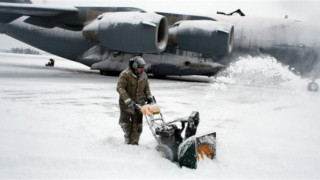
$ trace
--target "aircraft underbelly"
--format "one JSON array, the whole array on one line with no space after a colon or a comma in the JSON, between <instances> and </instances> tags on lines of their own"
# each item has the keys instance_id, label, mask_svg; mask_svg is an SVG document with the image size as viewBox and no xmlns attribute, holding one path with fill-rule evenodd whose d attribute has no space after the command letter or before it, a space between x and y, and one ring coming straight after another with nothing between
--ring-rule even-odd
<instances>
[{"instance_id":1,"label":"aircraft underbelly","mask_svg":"<svg viewBox=\"0 0 320 180\"><path fill-rule=\"evenodd\" d=\"M160 54L162 55L154 54L144 54L143 57L147 64L146 67L147 72L157 76L176 75L198 75L213 76L225 66L217 62L198 60L200 59L189 57L184 56L182 57L177 55L169 54ZM119 72L123 71L128 65L128 60L134 56L130 54L122 54L115 56L110 52L108 58L99 62L95 63L90 68L94 70L99 70L107 72Z\"/></svg>"}]
</instances>

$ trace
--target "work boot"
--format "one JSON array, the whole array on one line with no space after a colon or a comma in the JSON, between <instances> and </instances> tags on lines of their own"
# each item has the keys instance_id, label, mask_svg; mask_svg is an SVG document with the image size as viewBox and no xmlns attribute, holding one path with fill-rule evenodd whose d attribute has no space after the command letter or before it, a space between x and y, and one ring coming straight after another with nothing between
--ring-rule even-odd
<instances>
[{"instance_id":1,"label":"work boot","mask_svg":"<svg viewBox=\"0 0 320 180\"><path fill-rule=\"evenodd\" d=\"M131 142L133 143L129 143L132 145L140 145L136 142Z\"/></svg>"},{"instance_id":2,"label":"work boot","mask_svg":"<svg viewBox=\"0 0 320 180\"><path fill-rule=\"evenodd\" d=\"M131 137L130 139L131 131L131 124L129 123L120 123L120 125L124 133L124 137L125 141L124 139L125 144L130 144L131 142Z\"/></svg>"},{"instance_id":3,"label":"work boot","mask_svg":"<svg viewBox=\"0 0 320 180\"><path fill-rule=\"evenodd\" d=\"M139 142L140 136L142 132L142 124L133 124L131 131L131 140L130 144L135 145L139 145Z\"/></svg>"},{"instance_id":4,"label":"work boot","mask_svg":"<svg viewBox=\"0 0 320 180\"><path fill-rule=\"evenodd\" d=\"M126 144L130 144L130 138L125 137L124 143Z\"/></svg>"}]
</instances>

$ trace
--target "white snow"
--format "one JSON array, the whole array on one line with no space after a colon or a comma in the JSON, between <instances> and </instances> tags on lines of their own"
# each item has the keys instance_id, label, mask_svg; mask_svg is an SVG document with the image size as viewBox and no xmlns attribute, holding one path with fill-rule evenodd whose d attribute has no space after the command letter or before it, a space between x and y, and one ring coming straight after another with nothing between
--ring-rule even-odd
<instances>
[{"instance_id":1,"label":"white snow","mask_svg":"<svg viewBox=\"0 0 320 180\"><path fill-rule=\"evenodd\" d=\"M240 58L216 78L196 77L179 78L173 77L166 80L150 79L151 89L161 107L165 120L169 121L177 118L189 116L192 111L200 111L200 123L198 127L198 136L215 131L217 135L217 159L200 161L196 170L183 168L160 157L154 148L156 143L145 121L139 146L124 145L123 133L118 123L119 112L116 85L118 77L102 76L97 72L77 63L56 58L56 67L44 67L50 57L39 56L0 54L0 179L17 178L75 178L146 178L150 179L159 178L167 179L204 178L275 178L279 179L296 178L320 178L320 131L319 92L310 92L306 89L309 80L300 78L270 57L246 57Z\"/></svg>"}]
</instances>

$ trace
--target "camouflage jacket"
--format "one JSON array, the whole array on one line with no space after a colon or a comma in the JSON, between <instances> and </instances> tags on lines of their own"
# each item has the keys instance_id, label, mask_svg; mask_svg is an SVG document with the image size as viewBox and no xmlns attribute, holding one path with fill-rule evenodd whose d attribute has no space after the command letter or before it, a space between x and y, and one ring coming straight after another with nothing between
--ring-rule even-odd
<instances>
[{"instance_id":1,"label":"camouflage jacket","mask_svg":"<svg viewBox=\"0 0 320 180\"><path fill-rule=\"evenodd\" d=\"M120 74L117 86L117 90L120 96L120 105L129 102L131 100L141 105L144 105L147 99L147 98L152 96L150 91L148 78L145 72L142 73L140 77L137 77L128 66L121 74Z\"/></svg>"}]
</instances>

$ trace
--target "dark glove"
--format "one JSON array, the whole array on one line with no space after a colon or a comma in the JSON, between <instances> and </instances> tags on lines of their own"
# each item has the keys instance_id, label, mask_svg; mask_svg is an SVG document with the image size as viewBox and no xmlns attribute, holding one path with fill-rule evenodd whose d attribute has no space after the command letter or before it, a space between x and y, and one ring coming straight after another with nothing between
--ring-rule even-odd
<instances>
[{"instance_id":1,"label":"dark glove","mask_svg":"<svg viewBox=\"0 0 320 180\"><path fill-rule=\"evenodd\" d=\"M154 96L149 96L147 99L147 104L154 104L155 103L153 97Z\"/></svg>"},{"instance_id":2,"label":"dark glove","mask_svg":"<svg viewBox=\"0 0 320 180\"><path fill-rule=\"evenodd\" d=\"M138 107L138 106L135 102L131 100L131 101L126 104L126 111L131 114L135 114L136 107Z\"/></svg>"}]
</instances>

